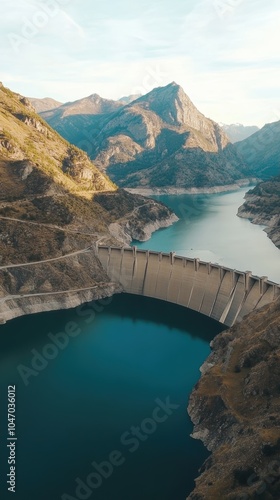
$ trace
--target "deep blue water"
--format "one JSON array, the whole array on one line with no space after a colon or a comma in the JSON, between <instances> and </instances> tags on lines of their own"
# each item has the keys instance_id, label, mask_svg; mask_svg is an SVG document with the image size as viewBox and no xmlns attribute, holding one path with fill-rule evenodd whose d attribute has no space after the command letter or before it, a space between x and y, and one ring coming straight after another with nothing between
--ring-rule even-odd
<instances>
[{"instance_id":1,"label":"deep blue water","mask_svg":"<svg viewBox=\"0 0 280 500\"><path fill-rule=\"evenodd\" d=\"M90 318L90 305L81 310L89 313L81 318L76 311L64 311L19 318L1 327L0 345L1 357L1 432L3 437L0 451L2 476L1 487L1 498L6 498L3 474L6 470L6 413L6 386L16 384L17 396L17 494L10 497L22 500L54 500L64 498L75 498L76 478L86 481L89 474L95 471L92 462L99 464L107 460L113 451L118 451L120 465L107 470L111 475L96 489L83 492L85 498L104 500L142 500L147 499L184 500L193 487L193 480L207 453L201 443L190 438L192 427L186 411L188 396L199 377L199 367L209 353L209 341L222 328L219 324L183 308L150 299L122 295L114 297L112 303L96 314L94 319ZM64 332L68 322L74 322L78 335L70 339L65 349L44 351L50 342L49 333ZM56 356L45 366L35 365L36 372L28 372L25 368L31 368L35 350L39 354L47 352L48 357ZM134 436L132 427L144 426L138 438ZM156 416L165 421L158 422L153 419L153 411L163 404ZM165 403L173 405L170 411L164 407Z\"/></svg>"}]
</instances>

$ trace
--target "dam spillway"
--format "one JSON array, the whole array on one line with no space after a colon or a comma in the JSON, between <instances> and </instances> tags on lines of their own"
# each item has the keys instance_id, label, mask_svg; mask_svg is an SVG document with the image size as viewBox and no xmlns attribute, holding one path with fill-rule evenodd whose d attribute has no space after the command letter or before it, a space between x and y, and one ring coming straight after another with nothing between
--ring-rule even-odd
<instances>
[{"instance_id":1,"label":"dam spillway","mask_svg":"<svg viewBox=\"0 0 280 500\"><path fill-rule=\"evenodd\" d=\"M230 327L254 310L274 301L280 294L280 285L272 282L265 277L253 276L250 271L243 272L196 259L178 256L173 253L166 253L144 250L139 250L135 247L110 247L99 245L96 250L98 258L111 280L120 283L125 293L147 296L170 302L194 310Z\"/></svg>"}]
</instances>

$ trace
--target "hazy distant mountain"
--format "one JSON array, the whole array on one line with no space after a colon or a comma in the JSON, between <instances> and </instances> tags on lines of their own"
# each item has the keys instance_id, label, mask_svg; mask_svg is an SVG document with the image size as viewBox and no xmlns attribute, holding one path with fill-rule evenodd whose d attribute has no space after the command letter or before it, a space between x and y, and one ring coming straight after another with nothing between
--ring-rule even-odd
<instances>
[{"instance_id":1,"label":"hazy distant mountain","mask_svg":"<svg viewBox=\"0 0 280 500\"><path fill-rule=\"evenodd\" d=\"M174 82L164 87L157 88L111 115L106 121L93 139L93 152L92 157L100 168L106 170L109 175L122 186L129 187L176 187L180 188L201 187L229 184L240 178L248 177L249 173L247 168L236 152L234 146L230 144L228 138L218 124L207 118L199 112L180 86Z\"/></svg>"},{"instance_id":2,"label":"hazy distant mountain","mask_svg":"<svg viewBox=\"0 0 280 500\"><path fill-rule=\"evenodd\" d=\"M97 94L93 94L89 96L72 102L68 102L64 104L55 110L49 112L46 116L51 117L55 117L59 116L63 118L67 116L74 115L81 115L79 114L90 115L90 114L97 115L107 113L114 111L123 106L121 103L113 100L108 100L101 97Z\"/></svg>"},{"instance_id":3,"label":"hazy distant mountain","mask_svg":"<svg viewBox=\"0 0 280 500\"><path fill-rule=\"evenodd\" d=\"M129 104L140 97L141 97L141 94L132 94L134 95L125 96L119 99L120 102L126 104L124 105Z\"/></svg>"},{"instance_id":4,"label":"hazy distant mountain","mask_svg":"<svg viewBox=\"0 0 280 500\"><path fill-rule=\"evenodd\" d=\"M244 159L256 176L263 179L267 179L275 175L280 175L280 120L266 125L253 135L241 142L236 143L235 146L240 155L242 155Z\"/></svg>"},{"instance_id":5,"label":"hazy distant mountain","mask_svg":"<svg viewBox=\"0 0 280 500\"><path fill-rule=\"evenodd\" d=\"M124 104L118 101L104 99L97 94L93 94L89 96L73 102L68 102L57 108L52 110L40 113L43 118L57 131L70 142L75 144L90 153L85 146L92 137L92 131L98 130L100 121L102 121L104 116L106 117L112 113L123 107Z\"/></svg>"},{"instance_id":6,"label":"hazy distant mountain","mask_svg":"<svg viewBox=\"0 0 280 500\"><path fill-rule=\"evenodd\" d=\"M62 105L62 103L51 98L46 97L41 99L37 98L29 98L30 103L31 102L35 109L37 113L42 113L42 112L54 109Z\"/></svg>"},{"instance_id":7,"label":"hazy distant mountain","mask_svg":"<svg viewBox=\"0 0 280 500\"><path fill-rule=\"evenodd\" d=\"M256 126L245 126L239 123L227 125L227 124L220 123L220 125L232 143L238 142L243 140L249 137L260 129Z\"/></svg>"}]
</instances>

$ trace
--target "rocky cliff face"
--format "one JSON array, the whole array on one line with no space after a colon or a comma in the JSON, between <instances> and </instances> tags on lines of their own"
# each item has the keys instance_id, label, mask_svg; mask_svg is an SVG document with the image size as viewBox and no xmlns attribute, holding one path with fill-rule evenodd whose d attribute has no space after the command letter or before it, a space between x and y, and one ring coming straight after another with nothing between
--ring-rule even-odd
<instances>
[{"instance_id":1,"label":"rocky cliff face","mask_svg":"<svg viewBox=\"0 0 280 500\"><path fill-rule=\"evenodd\" d=\"M221 128L217 124L200 113L180 86L174 82L164 87L155 89L147 94L116 110L111 109L89 115L83 114L59 117L57 113L63 112L63 107L42 116L64 136L88 151L98 167L123 187L136 188L201 188L233 184L237 180L250 177L250 172L238 155Z\"/></svg>"},{"instance_id":2,"label":"rocky cliff face","mask_svg":"<svg viewBox=\"0 0 280 500\"><path fill-rule=\"evenodd\" d=\"M243 158L256 177L264 180L280 174L280 120L266 125L260 130L248 138L241 142L236 143L235 146L238 152Z\"/></svg>"},{"instance_id":3,"label":"rocky cliff face","mask_svg":"<svg viewBox=\"0 0 280 500\"><path fill-rule=\"evenodd\" d=\"M238 209L238 216L244 218L250 219L252 223L266 226L265 230L269 237L278 248L280 248L280 176L268 180L259 184L253 189L248 192L245 197L245 203Z\"/></svg>"},{"instance_id":4,"label":"rocky cliff face","mask_svg":"<svg viewBox=\"0 0 280 500\"><path fill-rule=\"evenodd\" d=\"M95 253L95 246L99 242L121 246L132 240L138 227L138 239L145 239L147 234L146 227L153 223L159 227L172 223L175 219L168 208L144 197L131 195L119 189L95 167L84 152L66 142L35 113L28 100L1 86L0 91L0 298L0 323L22 314L71 307L85 301L104 297L122 290L117 283L112 283L104 272ZM120 229L117 233L109 229L114 224Z\"/></svg>"},{"instance_id":5,"label":"rocky cliff face","mask_svg":"<svg viewBox=\"0 0 280 500\"><path fill-rule=\"evenodd\" d=\"M280 490L280 338L280 300L248 315L241 323L217 336L212 343L212 353L201 368L202 375L190 398L188 411L194 424L193 437L202 441L212 453L201 469L201 475L196 481L196 488L188 498L192 500L220 500L278 499Z\"/></svg>"}]
</instances>

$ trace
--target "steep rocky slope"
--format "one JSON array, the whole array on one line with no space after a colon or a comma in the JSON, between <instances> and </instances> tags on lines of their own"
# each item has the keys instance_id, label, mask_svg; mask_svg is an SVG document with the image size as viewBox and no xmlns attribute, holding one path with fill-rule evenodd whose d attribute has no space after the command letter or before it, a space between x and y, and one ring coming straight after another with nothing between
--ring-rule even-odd
<instances>
[{"instance_id":1,"label":"steep rocky slope","mask_svg":"<svg viewBox=\"0 0 280 500\"><path fill-rule=\"evenodd\" d=\"M236 143L235 146L238 152L244 159L256 177L265 180L269 178L280 174L280 119L279 121L265 125L263 128L248 138L241 142Z\"/></svg>"},{"instance_id":2,"label":"steep rocky slope","mask_svg":"<svg viewBox=\"0 0 280 500\"><path fill-rule=\"evenodd\" d=\"M280 300L252 313L239 324L217 336L212 343L212 353L201 368L202 375L190 398L188 411L194 424L193 437L202 441L212 453L201 469L201 475L196 481L196 488L188 498L192 500L238 500L261 499L266 500L279 499L280 491L280 312Z\"/></svg>"},{"instance_id":3,"label":"steep rocky slope","mask_svg":"<svg viewBox=\"0 0 280 500\"><path fill-rule=\"evenodd\" d=\"M252 223L266 226L265 230L269 237L278 248L280 248L280 176L279 176L271 179L271 180L260 183L253 189L246 193L245 202L238 210L238 216L245 218L250 219Z\"/></svg>"},{"instance_id":4,"label":"steep rocky slope","mask_svg":"<svg viewBox=\"0 0 280 500\"><path fill-rule=\"evenodd\" d=\"M121 289L117 283L111 283L95 255L95 245L99 242L120 245L126 244L137 235L141 239L146 239L152 230L172 223L176 218L165 206L140 196L133 196L119 189L91 163L86 154L64 140L37 115L27 99L0 85L0 305L0 322L22 314L74 306L85 301L110 295Z\"/></svg>"},{"instance_id":5,"label":"steep rocky slope","mask_svg":"<svg viewBox=\"0 0 280 500\"><path fill-rule=\"evenodd\" d=\"M221 128L222 128L228 137L231 142L234 143L247 139L249 137L259 130L259 127L255 126L243 126L245 125L238 123L234 123L236 124L229 124L231 125L224 124L220 124Z\"/></svg>"},{"instance_id":6,"label":"steep rocky slope","mask_svg":"<svg viewBox=\"0 0 280 500\"><path fill-rule=\"evenodd\" d=\"M180 86L174 82L164 87L156 89L117 110L111 107L98 114L93 110L91 115L81 112L70 117L59 115L64 108L43 114L44 118L65 137L86 150L99 168L123 187L136 188L161 188L166 190L170 187L188 189L193 187L200 188L226 185L251 176L251 172L237 154L234 147L218 124L207 118L199 112Z\"/></svg>"}]
</instances>

